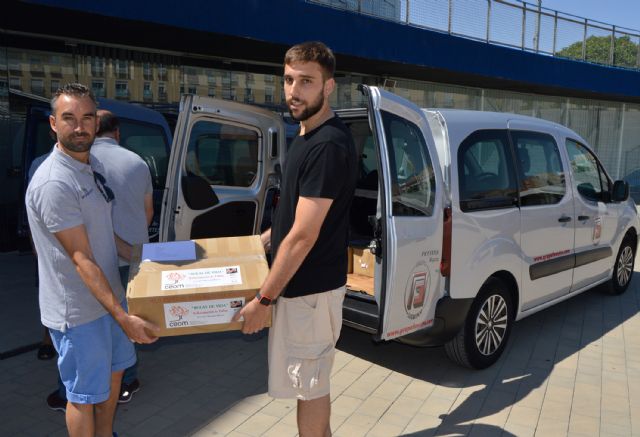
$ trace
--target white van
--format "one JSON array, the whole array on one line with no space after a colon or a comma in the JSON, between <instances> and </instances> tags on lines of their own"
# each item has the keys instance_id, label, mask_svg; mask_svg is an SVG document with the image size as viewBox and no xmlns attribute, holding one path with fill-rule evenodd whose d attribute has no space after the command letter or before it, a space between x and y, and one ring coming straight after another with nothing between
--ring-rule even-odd
<instances>
[{"instance_id":1,"label":"white van","mask_svg":"<svg viewBox=\"0 0 640 437\"><path fill-rule=\"evenodd\" d=\"M606 281L611 294L626 291L632 275L640 225L634 202L630 201L626 182L612 181L583 138L561 125L529 117L500 113L454 110L423 110L404 99L375 87L362 86L369 108L337 112L351 130L361 157L357 189L350 215L355 266L349 275L344 310L344 324L372 333L379 340L395 339L413 345L444 345L450 358L467 367L484 368L495 362L503 353L513 322ZM280 117L261 108L208 98L184 96L174 137L160 227L161 241L258 233L270 224L271 210L277 201L281 167L286 158L285 125ZM369 253L356 248L367 245Z\"/></svg>"}]
</instances>

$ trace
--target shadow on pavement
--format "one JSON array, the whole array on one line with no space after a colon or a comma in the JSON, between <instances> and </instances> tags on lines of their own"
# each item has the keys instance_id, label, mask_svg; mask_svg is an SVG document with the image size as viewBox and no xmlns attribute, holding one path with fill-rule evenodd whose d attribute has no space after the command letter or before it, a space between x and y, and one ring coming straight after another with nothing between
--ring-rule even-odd
<instances>
[{"instance_id":1,"label":"shadow on pavement","mask_svg":"<svg viewBox=\"0 0 640 437\"><path fill-rule=\"evenodd\" d=\"M638 313L638 273L635 273L629 288L624 295L610 296L603 291L605 286L599 286L517 322L514 326L508 346L500 360L490 368L482 370L471 370L459 366L448 359L443 347L431 348L417 348L394 342L374 344L370 335L348 328L344 328L338 347L343 351L393 371L437 385L466 390L467 395L461 403L454 402L451 410L439 416L442 422L438 427L406 435L467 435L473 430L484 435L514 436L500 427L483 423L473 424L474 420L500 414L504 409L529 398L533 403L538 398L540 410L545 387L554 369L560 369L566 359L578 359L575 354L594 347L598 354L602 349L599 343L605 334L621 326L624 322ZM591 376L599 380L604 370L598 370ZM562 377L562 370L555 370Z\"/></svg>"}]
</instances>

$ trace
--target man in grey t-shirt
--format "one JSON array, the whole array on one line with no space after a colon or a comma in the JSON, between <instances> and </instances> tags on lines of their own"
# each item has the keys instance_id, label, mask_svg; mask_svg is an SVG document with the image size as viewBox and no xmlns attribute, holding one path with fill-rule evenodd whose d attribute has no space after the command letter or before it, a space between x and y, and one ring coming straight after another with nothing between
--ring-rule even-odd
<instances>
[{"instance_id":1,"label":"man in grey t-shirt","mask_svg":"<svg viewBox=\"0 0 640 437\"><path fill-rule=\"evenodd\" d=\"M106 110L97 110L98 126L97 136L91 148L91 155L95 156L105 166L105 176L115 195L112 218L114 230L119 237L131 244L140 244L149 242L148 229L153 216L153 192L151 176L148 166L141 157L119 145L120 137L119 120L114 114Z\"/></svg>"},{"instance_id":2,"label":"man in grey t-shirt","mask_svg":"<svg viewBox=\"0 0 640 437\"><path fill-rule=\"evenodd\" d=\"M107 110L97 110L98 124L97 136L91 148L91 155L97 158L103 164L105 171L104 175L115 195L112 213L114 231L118 236L131 245L149 242L148 233L148 228L153 217L153 192L151 176L148 166L137 154L120 146L120 124L118 118L111 112ZM131 400L133 394L139 390L140 384L137 378L137 363L126 369L123 377L119 400L121 404ZM122 282L125 289L128 278L129 264L121 263L120 271Z\"/></svg>"},{"instance_id":3,"label":"man in grey t-shirt","mask_svg":"<svg viewBox=\"0 0 640 437\"><path fill-rule=\"evenodd\" d=\"M132 342L149 343L158 339L147 332L157 332L158 327L135 316L127 314L122 306L124 294L118 271L117 256L130 257L131 247L114 234L111 216L111 202L114 196L102 174L104 170L97 159L90 158L89 150L95 138L96 124L96 99L88 88L79 84L68 84L57 91L52 99L51 127L56 133L58 142L50 155L36 171L28 187L25 201L32 236L38 256L41 321L49 330L58 355L58 369L67 393L66 421L69 435L111 435L122 372L136 361Z\"/></svg>"}]
</instances>

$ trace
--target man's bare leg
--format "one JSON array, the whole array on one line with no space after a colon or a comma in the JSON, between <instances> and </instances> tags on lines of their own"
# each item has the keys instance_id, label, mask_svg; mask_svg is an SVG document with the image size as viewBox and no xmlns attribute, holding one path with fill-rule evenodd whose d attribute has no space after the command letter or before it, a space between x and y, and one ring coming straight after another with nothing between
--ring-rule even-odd
<instances>
[{"instance_id":1,"label":"man's bare leg","mask_svg":"<svg viewBox=\"0 0 640 437\"><path fill-rule=\"evenodd\" d=\"M94 404L81 404L73 403L68 401L67 404L65 417L68 431L70 437L93 437L95 424L94 421Z\"/></svg>"},{"instance_id":2,"label":"man's bare leg","mask_svg":"<svg viewBox=\"0 0 640 437\"><path fill-rule=\"evenodd\" d=\"M330 420L330 394L323 397L306 401L298 400L297 405L297 421L300 437L331 437Z\"/></svg>"},{"instance_id":3,"label":"man's bare leg","mask_svg":"<svg viewBox=\"0 0 640 437\"><path fill-rule=\"evenodd\" d=\"M124 370L111 373L111 379L110 396L105 402L95 405L95 423L96 437L112 437L113 429L113 423L118 400L120 392L120 386Z\"/></svg>"}]
</instances>

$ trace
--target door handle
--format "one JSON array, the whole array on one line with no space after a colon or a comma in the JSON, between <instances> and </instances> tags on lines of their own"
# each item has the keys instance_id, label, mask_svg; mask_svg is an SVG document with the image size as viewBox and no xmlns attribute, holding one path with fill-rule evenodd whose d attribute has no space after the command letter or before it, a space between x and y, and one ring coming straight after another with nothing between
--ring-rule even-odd
<instances>
[{"instance_id":1,"label":"door handle","mask_svg":"<svg viewBox=\"0 0 640 437\"><path fill-rule=\"evenodd\" d=\"M572 220L571 217L567 216L563 216L559 218L558 221L562 223L570 222Z\"/></svg>"},{"instance_id":2,"label":"door handle","mask_svg":"<svg viewBox=\"0 0 640 437\"><path fill-rule=\"evenodd\" d=\"M590 218L589 216L581 215L579 217L578 215L578 220L581 221L585 221L589 219Z\"/></svg>"}]
</instances>

